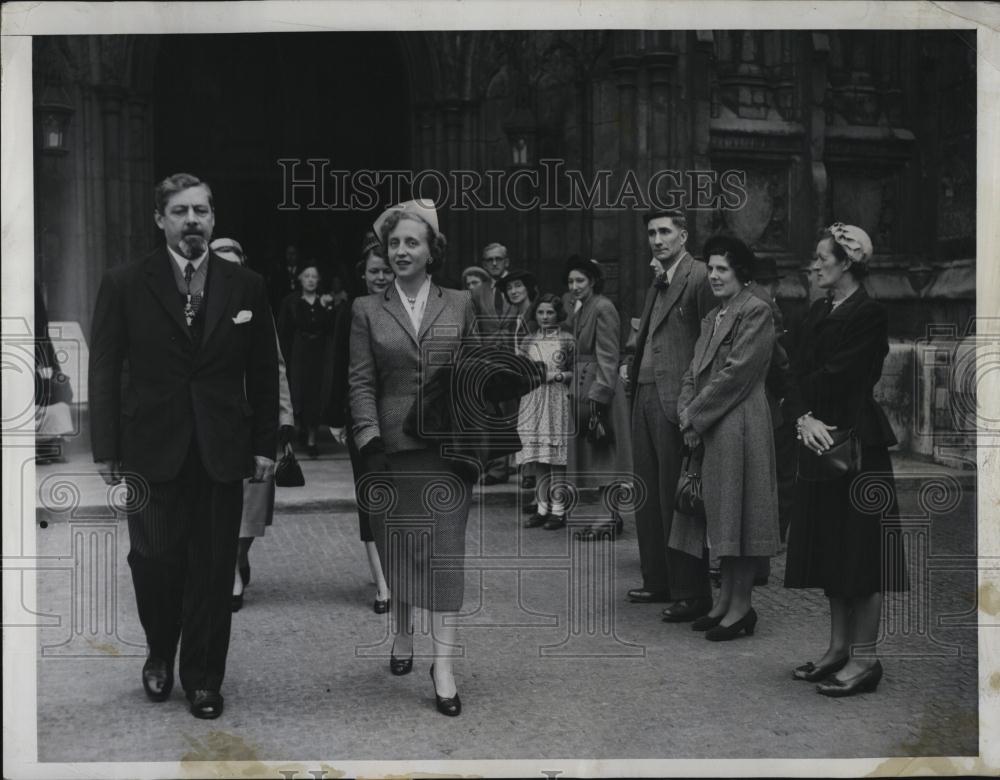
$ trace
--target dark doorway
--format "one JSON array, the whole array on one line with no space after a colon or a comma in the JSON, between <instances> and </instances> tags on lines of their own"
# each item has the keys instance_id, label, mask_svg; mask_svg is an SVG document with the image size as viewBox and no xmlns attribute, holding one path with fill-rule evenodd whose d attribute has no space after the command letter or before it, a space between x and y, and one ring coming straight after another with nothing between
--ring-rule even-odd
<instances>
[{"instance_id":1,"label":"dark doorway","mask_svg":"<svg viewBox=\"0 0 1000 780\"><path fill-rule=\"evenodd\" d=\"M400 46L392 33L344 33L244 34L202 36L182 35L160 37L154 84L155 140L155 179L184 170L206 179L213 188L217 213L215 235L237 238L244 246L252 267L261 272L282 261L286 244L298 244L300 258L315 261L325 270L348 275L359 254L363 235L386 202L381 201L372 211L352 212L340 209L281 210L283 174L279 158L301 159L300 175L305 175L307 158L330 160L329 170L406 169L410 159L410 105Z\"/></svg>"}]
</instances>

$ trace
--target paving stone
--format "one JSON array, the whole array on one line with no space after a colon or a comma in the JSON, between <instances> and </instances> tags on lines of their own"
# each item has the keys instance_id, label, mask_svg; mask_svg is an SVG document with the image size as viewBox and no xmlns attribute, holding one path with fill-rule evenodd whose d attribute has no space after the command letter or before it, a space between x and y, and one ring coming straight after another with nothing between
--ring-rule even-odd
<instances>
[{"instance_id":1,"label":"paving stone","mask_svg":"<svg viewBox=\"0 0 1000 780\"><path fill-rule=\"evenodd\" d=\"M774 559L770 584L754 592L760 620L755 636L712 644L686 626L661 622L661 605L628 604L624 593L641 582L634 527L611 546L613 598L603 616L614 631L579 637L575 655L553 658L544 654L569 639L569 549L567 533L519 529L514 508L488 504L469 530L468 550L499 551L510 565L507 570L466 571L466 601L459 631L464 656L455 666L464 708L461 718L449 719L436 714L428 669L429 637L419 638L414 673L401 679L388 674L387 618L371 612L374 593L352 512L280 513L268 534L251 549L253 573L244 609L235 616L225 685L226 713L215 722L190 717L179 689L163 704L148 703L141 690L142 643L126 561L127 534L124 522L116 523L115 638L89 637L103 651L62 658L52 649L72 638L71 604L83 602L72 587L71 524L58 522L37 531L38 552L66 565L39 573L38 610L61 618L61 625L39 628L38 743L41 761L173 761L183 759L337 758L341 760L550 757L554 758L853 757L923 755L970 755L978 753L977 631L961 626L932 626L940 657L882 657L887 674L877 693L838 701L817 695L813 685L790 679L791 668L821 653L829 633L826 599L819 593L783 589L784 557ZM966 556L975 554L974 493L946 517L932 518L931 548L934 555ZM931 616L965 612L975 606L975 571L931 573ZM916 512L916 494L903 495L904 510ZM905 597L887 599L893 610L908 608Z\"/></svg>"}]
</instances>

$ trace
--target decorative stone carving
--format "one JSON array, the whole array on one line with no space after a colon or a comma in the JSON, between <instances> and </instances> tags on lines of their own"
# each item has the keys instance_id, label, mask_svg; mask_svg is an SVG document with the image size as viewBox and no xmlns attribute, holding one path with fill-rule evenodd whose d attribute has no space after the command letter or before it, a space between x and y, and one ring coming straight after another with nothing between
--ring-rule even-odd
<instances>
[{"instance_id":1,"label":"decorative stone carving","mask_svg":"<svg viewBox=\"0 0 1000 780\"><path fill-rule=\"evenodd\" d=\"M763 119L767 118L769 109L769 90L762 65L758 62L760 32L751 30L725 32L729 36L732 43L733 60L720 60L718 67L718 85L720 102L741 118Z\"/></svg>"},{"instance_id":2,"label":"decorative stone carving","mask_svg":"<svg viewBox=\"0 0 1000 780\"><path fill-rule=\"evenodd\" d=\"M755 249L774 252L788 250L790 241L788 215L789 191L789 169L784 166L765 166L758 164L734 163L721 166L716 162L717 171L736 167L747 171L746 185L747 199L745 205L738 210L715 210L711 225L712 232L728 232L739 237Z\"/></svg>"},{"instance_id":3,"label":"decorative stone carving","mask_svg":"<svg viewBox=\"0 0 1000 780\"><path fill-rule=\"evenodd\" d=\"M972 158L969 147L956 144L946 148L941 173L940 189L938 203L938 240L946 240L962 238L975 234L975 191L976 185L975 172L970 165Z\"/></svg>"},{"instance_id":4,"label":"decorative stone carving","mask_svg":"<svg viewBox=\"0 0 1000 780\"><path fill-rule=\"evenodd\" d=\"M831 172L831 194L832 212L826 215L828 221L834 220L857 225L867 231L871 237L877 254L887 254L895 248L897 242L895 234L898 224L899 171L895 169L877 169L849 167L836 167Z\"/></svg>"},{"instance_id":5,"label":"decorative stone carving","mask_svg":"<svg viewBox=\"0 0 1000 780\"><path fill-rule=\"evenodd\" d=\"M62 36L40 36L33 39L33 71L35 75L37 93L40 84L66 85L79 81L83 70L69 38Z\"/></svg>"},{"instance_id":6,"label":"decorative stone carving","mask_svg":"<svg viewBox=\"0 0 1000 780\"><path fill-rule=\"evenodd\" d=\"M108 35L99 37L100 75L99 85L123 87L130 84L129 69L130 49L134 40L134 36L118 35Z\"/></svg>"}]
</instances>

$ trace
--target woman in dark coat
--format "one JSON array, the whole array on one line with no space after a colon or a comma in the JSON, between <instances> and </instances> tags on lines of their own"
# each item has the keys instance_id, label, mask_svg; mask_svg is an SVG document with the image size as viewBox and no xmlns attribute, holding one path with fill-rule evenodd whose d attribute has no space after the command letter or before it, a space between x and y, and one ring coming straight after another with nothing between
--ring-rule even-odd
<instances>
[{"instance_id":1,"label":"woman in dark coat","mask_svg":"<svg viewBox=\"0 0 1000 780\"><path fill-rule=\"evenodd\" d=\"M708 614L692 622L692 630L705 631L708 640L721 641L735 638L742 631L752 635L758 616L751 604L754 575L760 561L777 553L779 536L775 466L771 418L764 387L776 334L770 307L749 289L754 256L741 240L724 236L711 237L704 248L712 290L720 304L701 321L701 334L695 346L693 360L682 381L678 404L679 423L687 446L693 450L704 443L704 457L701 469L706 517L702 522L675 511L669 545L700 558L707 542L713 556L720 558L722 582L719 597Z\"/></svg>"},{"instance_id":2,"label":"woman in dark coat","mask_svg":"<svg viewBox=\"0 0 1000 780\"><path fill-rule=\"evenodd\" d=\"M363 464L351 432L351 421L348 401L350 349L351 307L349 301L336 306L333 341L334 345L332 393L328 416L332 436L339 443L348 447L356 489L365 474ZM373 233L369 233L362 248L363 257L356 269L368 295L383 294L393 282L394 275L379 240ZM390 593L372 530L368 511L359 497L358 510L360 539L364 543L371 576L377 588L372 610L377 614L384 614L390 607Z\"/></svg>"},{"instance_id":3,"label":"woman in dark coat","mask_svg":"<svg viewBox=\"0 0 1000 780\"><path fill-rule=\"evenodd\" d=\"M318 453L316 442L317 427L322 424L325 405L330 397L333 364L332 339L334 316L331 296L319 294L319 274L315 265L308 265L298 274L302 290L290 294L283 300L278 320L278 331L281 348L286 360L293 407L309 455L315 457Z\"/></svg>"},{"instance_id":4,"label":"woman in dark coat","mask_svg":"<svg viewBox=\"0 0 1000 780\"><path fill-rule=\"evenodd\" d=\"M818 692L835 697L875 690L882 676L882 665L872 657L879 630L883 591L908 588L898 535L885 536L886 518L896 515L895 487L888 447L896 442L888 420L872 396L888 351L888 322L885 307L870 298L862 285L872 253L870 237L858 227L836 223L822 233L811 268L819 287L828 292L826 298L814 302L805 320L793 365L796 378L785 407L796 421L802 448L824 453L834 441L829 432L854 428L861 446L860 472L829 481L807 481L800 478L804 457L811 457L800 448L800 476L796 488L796 509L789 531L785 585L791 588L822 588L830 603L831 621L830 643L820 659L795 668L794 678L819 683ZM863 647L870 653L865 657L851 656L854 647Z\"/></svg>"},{"instance_id":5,"label":"woman in dark coat","mask_svg":"<svg viewBox=\"0 0 1000 780\"><path fill-rule=\"evenodd\" d=\"M614 491L611 495L625 495L625 491L616 488L619 483L612 475L632 473L630 426L627 400L618 372L621 338L620 317L613 303L600 293L603 287L603 274L598 261L570 258L565 274L571 302L566 327L572 334L576 342L573 392L574 440L570 442L566 469L578 487L598 487ZM610 507L614 502L606 500L611 512L611 519L577 531L582 539L592 540L604 534L615 540L624 528L621 513ZM588 440L588 429L591 419L599 420L609 433L611 441L599 445ZM547 529L562 526L546 524Z\"/></svg>"},{"instance_id":6,"label":"woman in dark coat","mask_svg":"<svg viewBox=\"0 0 1000 780\"><path fill-rule=\"evenodd\" d=\"M523 269L513 269L496 283L511 308L500 321L499 328L505 350L513 354L519 353L521 344L536 328L535 324L530 322L527 316L538 293L537 283L533 274Z\"/></svg>"}]
</instances>

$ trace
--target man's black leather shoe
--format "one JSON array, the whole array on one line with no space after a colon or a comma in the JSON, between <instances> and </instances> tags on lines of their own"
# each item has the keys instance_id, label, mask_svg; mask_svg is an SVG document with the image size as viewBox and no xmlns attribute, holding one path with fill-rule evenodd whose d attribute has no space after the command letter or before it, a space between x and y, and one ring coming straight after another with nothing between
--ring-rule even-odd
<instances>
[{"instance_id":1,"label":"man's black leather shoe","mask_svg":"<svg viewBox=\"0 0 1000 780\"><path fill-rule=\"evenodd\" d=\"M677 601L664 609L662 614L664 622L685 622L692 621L707 614L712 609L712 600L707 598L692 598Z\"/></svg>"},{"instance_id":2,"label":"man's black leather shoe","mask_svg":"<svg viewBox=\"0 0 1000 780\"><path fill-rule=\"evenodd\" d=\"M528 529L543 526L548 522L548 515L539 515L537 512L530 515L527 519L523 521L522 526L523 528Z\"/></svg>"},{"instance_id":3,"label":"man's black leather shoe","mask_svg":"<svg viewBox=\"0 0 1000 780\"><path fill-rule=\"evenodd\" d=\"M644 589L632 589L627 592L628 599L635 603L666 603L671 600L667 591L652 591Z\"/></svg>"},{"instance_id":4,"label":"man's black leather shoe","mask_svg":"<svg viewBox=\"0 0 1000 780\"><path fill-rule=\"evenodd\" d=\"M143 687L149 699L156 702L161 702L167 699L171 693L174 681L172 670L165 660L149 656L143 667L142 676Z\"/></svg>"},{"instance_id":5,"label":"man's black leather shoe","mask_svg":"<svg viewBox=\"0 0 1000 780\"><path fill-rule=\"evenodd\" d=\"M187 697L190 703L190 711L196 718L205 719L213 719L219 717L223 711L224 701L222 695L216 691L202 690L196 690L192 692L188 692Z\"/></svg>"},{"instance_id":6,"label":"man's black leather shoe","mask_svg":"<svg viewBox=\"0 0 1000 780\"><path fill-rule=\"evenodd\" d=\"M564 528L566 524L566 519L565 515L559 515L552 513L546 516L546 521L542 527L546 530L556 530Z\"/></svg>"}]
</instances>

